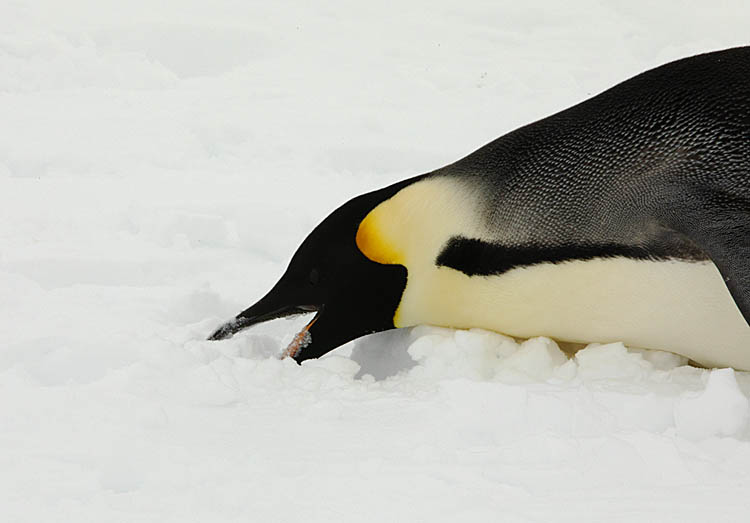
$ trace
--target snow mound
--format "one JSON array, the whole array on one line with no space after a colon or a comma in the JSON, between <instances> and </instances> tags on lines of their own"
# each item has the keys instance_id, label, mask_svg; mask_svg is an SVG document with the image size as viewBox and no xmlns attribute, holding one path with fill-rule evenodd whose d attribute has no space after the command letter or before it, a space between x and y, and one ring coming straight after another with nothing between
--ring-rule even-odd
<instances>
[{"instance_id":1,"label":"snow mound","mask_svg":"<svg viewBox=\"0 0 750 523\"><path fill-rule=\"evenodd\" d=\"M741 391L737 383L734 369L717 369L710 372L707 377L705 389L698 393L687 392L676 404L674 413L676 427L679 434L692 439L700 439L716 436L725 436L736 437L744 435L750 416L750 404L747 397Z\"/></svg>"},{"instance_id":2,"label":"snow mound","mask_svg":"<svg viewBox=\"0 0 750 523\"><path fill-rule=\"evenodd\" d=\"M433 327L417 327L412 333L416 338L407 351L419 365L410 371L412 375L430 379L457 377L470 377L477 380L499 380L511 382L521 382L542 381L552 377L557 369L566 362L567 358L552 340L545 338L535 338L518 345L513 339L499 334L479 329L465 330L442 329Z\"/></svg>"}]
</instances>

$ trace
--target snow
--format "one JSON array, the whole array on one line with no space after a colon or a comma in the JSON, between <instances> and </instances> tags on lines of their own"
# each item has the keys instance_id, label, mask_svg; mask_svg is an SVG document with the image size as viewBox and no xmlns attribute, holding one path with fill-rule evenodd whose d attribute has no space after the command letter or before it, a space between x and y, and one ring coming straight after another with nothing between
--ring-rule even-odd
<instances>
[{"instance_id":1,"label":"snow","mask_svg":"<svg viewBox=\"0 0 750 523\"><path fill-rule=\"evenodd\" d=\"M276 281L296 247L315 224L342 202L357 194L450 163L503 133L575 103L643 70L694 53L747 43L748 6L741 1L707 4L583 1L572 3L465 2L349 3L164 2L47 1L0 3L0 513L2 522L160 521L746 521L750 503L749 373L692 368L675 355L626 349L622 344L592 345L571 357L543 337L520 343L494 333L422 327L370 336L302 366L275 357L309 318L276 321L222 342L204 341L211 330L254 301Z\"/></svg>"},{"instance_id":2,"label":"snow","mask_svg":"<svg viewBox=\"0 0 750 523\"><path fill-rule=\"evenodd\" d=\"M678 403L675 408L675 421L677 432L686 437L698 439L702 439L714 436L741 436L745 431L750 413L748 399L739 388L734 373L733 369L716 369L709 374L704 391L699 393L686 395Z\"/></svg>"}]
</instances>

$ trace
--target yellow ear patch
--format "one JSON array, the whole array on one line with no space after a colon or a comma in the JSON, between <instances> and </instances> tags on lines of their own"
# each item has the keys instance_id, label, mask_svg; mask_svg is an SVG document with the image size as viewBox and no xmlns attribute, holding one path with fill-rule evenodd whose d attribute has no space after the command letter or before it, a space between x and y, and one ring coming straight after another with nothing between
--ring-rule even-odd
<instances>
[{"instance_id":1,"label":"yellow ear patch","mask_svg":"<svg viewBox=\"0 0 750 523\"><path fill-rule=\"evenodd\" d=\"M410 273L416 269L414 263L423 265L427 268L434 266L433 262L442 244L454 233L464 233L468 230L473 230L473 206L459 185L445 178L429 178L417 182L402 189L390 198L382 202L369 212L360 224L356 236L356 243L361 252L372 261L384 264L398 264L406 266Z\"/></svg>"},{"instance_id":2,"label":"yellow ear patch","mask_svg":"<svg viewBox=\"0 0 750 523\"><path fill-rule=\"evenodd\" d=\"M384 264L403 264L403 254L398 251L395 247L385 239L389 236L384 228L385 226L384 220L380 219L381 214L377 208L368 214L360 224L356 236L356 243L361 252L369 259L376 262Z\"/></svg>"},{"instance_id":3,"label":"yellow ear patch","mask_svg":"<svg viewBox=\"0 0 750 523\"><path fill-rule=\"evenodd\" d=\"M439 298L441 303L451 303L456 295L456 287L443 285L441 276L446 273L448 278L467 278L463 274L435 266L435 260L442 247L451 236L461 234L471 237L477 237L478 231L474 200L461 184L446 178L436 177L422 180L406 187L378 205L362 220L356 234L356 243L361 252L369 259L378 263L403 265L407 270L407 283L393 318L394 325L399 327L423 323L439 324L440 318L433 313L434 306L423 303L424 297Z\"/></svg>"}]
</instances>

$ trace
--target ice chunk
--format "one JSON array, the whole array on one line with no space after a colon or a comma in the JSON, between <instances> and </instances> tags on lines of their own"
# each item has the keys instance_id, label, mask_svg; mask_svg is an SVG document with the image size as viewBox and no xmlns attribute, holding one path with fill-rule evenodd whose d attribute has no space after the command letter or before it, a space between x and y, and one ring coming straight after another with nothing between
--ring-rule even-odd
<instances>
[{"instance_id":1,"label":"ice chunk","mask_svg":"<svg viewBox=\"0 0 750 523\"><path fill-rule=\"evenodd\" d=\"M675 423L678 434L691 439L703 439L714 436L738 436L743 432L747 425L750 414L748 398L742 393L738 386L733 369L717 369L709 372L705 389L699 393L686 393L677 403L674 411Z\"/></svg>"},{"instance_id":2,"label":"ice chunk","mask_svg":"<svg viewBox=\"0 0 750 523\"><path fill-rule=\"evenodd\" d=\"M557 368L569 361L567 357L553 340L543 337L536 337L522 343L519 350L512 354L502 362L503 374L507 376L509 372L517 372L536 380L545 380L551 377Z\"/></svg>"}]
</instances>

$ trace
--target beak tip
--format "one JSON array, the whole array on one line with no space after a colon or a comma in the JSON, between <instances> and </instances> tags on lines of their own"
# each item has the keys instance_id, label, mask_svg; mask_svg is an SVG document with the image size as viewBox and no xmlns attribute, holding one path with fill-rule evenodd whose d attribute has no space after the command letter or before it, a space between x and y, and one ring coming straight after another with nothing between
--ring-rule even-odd
<instances>
[{"instance_id":1,"label":"beak tip","mask_svg":"<svg viewBox=\"0 0 750 523\"><path fill-rule=\"evenodd\" d=\"M226 336L222 331L222 329L218 329L205 339L209 341L218 341L226 338Z\"/></svg>"},{"instance_id":2,"label":"beak tip","mask_svg":"<svg viewBox=\"0 0 750 523\"><path fill-rule=\"evenodd\" d=\"M221 337L219 331L217 331L215 332L206 338L208 342L209 341L218 341L225 338Z\"/></svg>"},{"instance_id":3,"label":"beak tip","mask_svg":"<svg viewBox=\"0 0 750 523\"><path fill-rule=\"evenodd\" d=\"M206 340L213 341L217 341L226 339L231 337L239 330L238 325L240 322L238 317L233 320L223 324L210 335Z\"/></svg>"}]
</instances>

